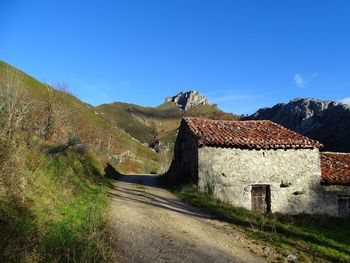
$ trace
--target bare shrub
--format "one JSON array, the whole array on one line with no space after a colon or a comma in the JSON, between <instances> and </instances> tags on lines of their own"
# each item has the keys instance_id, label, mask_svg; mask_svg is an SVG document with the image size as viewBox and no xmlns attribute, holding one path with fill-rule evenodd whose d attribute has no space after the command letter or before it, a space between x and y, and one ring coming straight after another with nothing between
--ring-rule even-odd
<instances>
[{"instance_id":1,"label":"bare shrub","mask_svg":"<svg viewBox=\"0 0 350 263\"><path fill-rule=\"evenodd\" d=\"M67 83L61 82L57 82L51 85L51 87L52 87L56 90L69 95L74 96L72 97L77 97L77 95L71 91Z\"/></svg>"},{"instance_id":2,"label":"bare shrub","mask_svg":"<svg viewBox=\"0 0 350 263\"><path fill-rule=\"evenodd\" d=\"M85 143L90 145L96 149L101 150L99 149L103 149L108 152L112 152L115 145L115 138L114 134L106 132L105 130L90 123L91 124L85 124L85 126L83 127L78 128L76 132L82 140L84 144Z\"/></svg>"},{"instance_id":3,"label":"bare shrub","mask_svg":"<svg viewBox=\"0 0 350 263\"><path fill-rule=\"evenodd\" d=\"M18 131L23 130L27 127L28 123L28 116L30 115L32 108L32 104L27 95L27 92L24 85L24 81L15 70L8 68L7 67L1 76L0 81L0 132L10 138L12 138Z\"/></svg>"},{"instance_id":4,"label":"bare shrub","mask_svg":"<svg viewBox=\"0 0 350 263\"><path fill-rule=\"evenodd\" d=\"M7 195L7 198L14 198L24 201L26 184L27 180L23 172L25 167L26 146L23 134L28 131L32 109L32 103L29 99L25 88L24 79L20 77L18 73L15 69L5 68L0 76L0 161L1 165L0 170L0 185L4 190Z\"/></svg>"},{"instance_id":5,"label":"bare shrub","mask_svg":"<svg viewBox=\"0 0 350 263\"><path fill-rule=\"evenodd\" d=\"M65 138L70 131L67 124L68 120L68 112L64 110L59 99L57 97L57 93L51 86L46 86L46 95L44 101L40 105L36 113L37 125L37 129L36 133L42 138L46 141L59 141Z\"/></svg>"}]
</instances>

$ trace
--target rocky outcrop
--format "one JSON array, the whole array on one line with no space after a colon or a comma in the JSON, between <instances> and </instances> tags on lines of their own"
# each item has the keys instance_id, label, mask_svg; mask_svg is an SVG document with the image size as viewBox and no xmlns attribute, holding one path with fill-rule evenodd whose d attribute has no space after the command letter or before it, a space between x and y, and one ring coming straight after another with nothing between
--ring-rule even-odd
<instances>
[{"instance_id":1,"label":"rocky outcrop","mask_svg":"<svg viewBox=\"0 0 350 263\"><path fill-rule=\"evenodd\" d=\"M188 110L194 107L199 106L209 105L209 101L208 100L205 96L200 93L196 91L190 91L186 92L181 92L176 95L171 97L167 97L164 102L173 102L177 105L182 109L184 110Z\"/></svg>"},{"instance_id":2,"label":"rocky outcrop","mask_svg":"<svg viewBox=\"0 0 350 263\"><path fill-rule=\"evenodd\" d=\"M267 119L280 124L294 131L302 134L308 137L319 141L325 145L324 150L346 152L350 152L350 106L334 101L323 101L315 99L295 99L286 104L280 103L270 108L262 108L252 115L244 117L242 119L259 120Z\"/></svg>"}]
</instances>

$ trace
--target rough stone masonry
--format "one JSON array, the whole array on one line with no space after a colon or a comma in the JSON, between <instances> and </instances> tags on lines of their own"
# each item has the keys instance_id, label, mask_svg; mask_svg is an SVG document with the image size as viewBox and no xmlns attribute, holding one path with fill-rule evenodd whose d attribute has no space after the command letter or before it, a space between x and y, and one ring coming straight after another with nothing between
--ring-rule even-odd
<instances>
[{"instance_id":1,"label":"rough stone masonry","mask_svg":"<svg viewBox=\"0 0 350 263\"><path fill-rule=\"evenodd\" d=\"M175 183L191 180L198 184L200 189L224 201L240 207L250 209L267 210L265 212L278 212L292 214L304 213L317 214L327 214L335 216L339 214L338 197L350 195L350 186L338 185L325 186L321 184L321 162L319 148L321 144L269 121L217 121L194 118L185 118L181 124L175 147L174 158L168 176L169 180Z\"/></svg>"}]
</instances>

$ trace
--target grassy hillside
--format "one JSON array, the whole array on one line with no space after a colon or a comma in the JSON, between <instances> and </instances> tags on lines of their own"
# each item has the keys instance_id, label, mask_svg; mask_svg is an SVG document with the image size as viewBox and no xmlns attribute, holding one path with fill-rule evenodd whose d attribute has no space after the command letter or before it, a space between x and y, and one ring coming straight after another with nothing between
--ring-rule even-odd
<instances>
[{"instance_id":1,"label":"grassy hillside","mask_svg":"<svg viewBox=\"0 0 350 263\"><path fill-rule=\"evenodd\" d=\"M158 157L156 153L133 138L122 129L111 124L111 122L99 114L94 107L81 101L77 98L67 92L54 89L47 85L36 80L30 76L0 60L0 79L4 79L12 82L17 81L23 85L31 102L35 107L41 109L34 113L38 116L43 113L43 109L50 108L45 105L54 105L48 111L52 108L56 109L56 114L59 119L56 124L57 132L61 138L55 138L55 141L65 141L70 134L74 134L85 144L92 144L104 151L108 151L111 154L120 154L127 151L131 151L135 159L148 161L157 161ZM120 164L121 168L127 169ZM136 168L142 170L141 166Z\"/></svg>"},{"instance_id":2,"label":"grassy hillside","mask_svg":"<svg viewBox=\"0 0 350 263\"><path fill-rule=\"evenodd\" d=\"M118 102L110 104L104 104L97 107L97 110L107 118L115 125L126 131L141 142L149 144L156 139L165 142L174 142L176 135L176 131L180 124L181 118L186 116L195 117L201 117L215 119L227 119L229 120L238 119L238 117L232 114L226 113L218 109L213 105L199 106L186 111L182 110L172 102L168 102L156 107L144 107L132 104Z\"/></svg>"},{"instance_id":3,"label":"grassy hillside","mask_svg":"<svg viewBox=\"0 0 350 263\"><path fill-rule=\"evenodd\" d=\"M108 182L104 175L106 160L113 147L114 133L106 132L104 128L112 130L112 126L102 118L91 112L89 108L71 95L57 91L37 81L4 63L1 63L0 74L0 239L0 262L109 262L110 255L108 229L108 219L106 213L108 194ZM88 127L82 128L84 122L92 126L91 132L85 133ZM108 137L108 143L103 142Z\"/></svg>"}]
</instances>

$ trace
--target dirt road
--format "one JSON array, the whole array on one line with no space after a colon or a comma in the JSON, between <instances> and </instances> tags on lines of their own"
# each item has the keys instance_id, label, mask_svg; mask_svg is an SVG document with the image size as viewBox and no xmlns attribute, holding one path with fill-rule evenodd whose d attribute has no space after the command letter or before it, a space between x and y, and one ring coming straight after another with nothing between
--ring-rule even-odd
<instances>
[{"instance_id":1,"label":"dirt road","mask_svg":"<svg viewBox=\"0 0 350 263\"><path fill-rule=\"evenodd\" d=\"M183 203L175 196L159 186L157 182L157 176L147 175L128 175L115 182L110 194L111 198L110 204L114 241L114 249L116 262L126 263L133 262L252 262L265 262L263 258L257 257L244 249L238 236L227 224L218 221L201 211Z\"/></svg>"}]
</instances>

